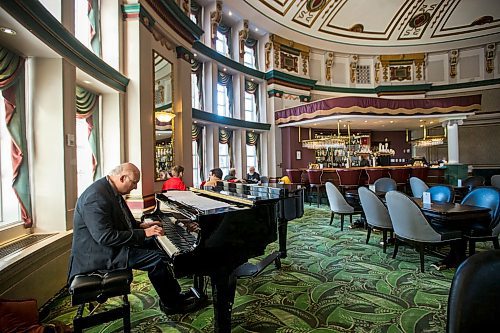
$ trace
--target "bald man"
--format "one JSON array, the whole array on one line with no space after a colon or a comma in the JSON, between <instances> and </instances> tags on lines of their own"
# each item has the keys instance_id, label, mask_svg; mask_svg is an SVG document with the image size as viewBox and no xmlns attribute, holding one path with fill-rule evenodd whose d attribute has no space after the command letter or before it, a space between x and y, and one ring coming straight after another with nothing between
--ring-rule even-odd
<instances>
[{"instance_id":1,"label":"bald man","mask_svg":"<svg viewBox=\"0 0 500 333\"><path fill-rule=\"evenodd\" d=\"M105 177L98 180L91 185L82 193L77 202L74 215L73 236L72 250L70 259L69 284L76 274L85 274L97 271L109 271L119 269L135 269L147 271L149 278L160 298L160 308L167 314L185 312L190 304L181 290L177 281L169 272L166 254L161 251L154 242L153 236L163 236L163 229L157 222L139 223L134 218L122 196L137 188L140 177L140 170L133 163L124 163L115 168Z\"/></svg>"}]
</instances>

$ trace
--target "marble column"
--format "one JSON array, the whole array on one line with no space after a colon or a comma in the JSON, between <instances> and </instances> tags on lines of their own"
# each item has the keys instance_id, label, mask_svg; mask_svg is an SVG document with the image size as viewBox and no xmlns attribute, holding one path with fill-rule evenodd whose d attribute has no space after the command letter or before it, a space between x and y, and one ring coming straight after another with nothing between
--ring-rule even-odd
<instances>
[{"instance_id":1,"label":"marble column","mask_svg":"<svg viewBox=\"0 0 500 333\"><path fill-rule=\"evenodd\" d=\"M443 122L442 126L447 128L448 155L448 164L459 164L459 148L458 129L458 125L463 125L463 120L458 120L454 119L452 120L448 120Z\"/></svg>"}]
</instances>

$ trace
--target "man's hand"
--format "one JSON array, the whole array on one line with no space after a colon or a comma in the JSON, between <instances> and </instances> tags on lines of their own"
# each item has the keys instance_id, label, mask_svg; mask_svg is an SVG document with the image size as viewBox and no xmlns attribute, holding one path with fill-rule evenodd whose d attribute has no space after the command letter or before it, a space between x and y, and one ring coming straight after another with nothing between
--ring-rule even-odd
<instances>
[{"instance_id":1,"label":"man's hand","mask_svg":"<svg viewBox=\"0 0 500 333\"><path fill-rule=\"evenodd\" d=\"M184 223L183 221L183 223L186 227L186 229L190 232L197 232L201 229L200 228L198 224L199 223L194 222L190 222Z\"/></svg>"},{"instance_id":2,"label":"man's hand","mask_svg":"<svg viewBox=\"0 0 500 333\"><path fill-rule=\"evenodd\" d=\"M163 236L164 234L163 228L157 225L154 225L144 229L146 237L159 236Z\"/></svg>"},{"instance_id":3,"label":"man's hand","mask_svg":"<svg viewBox=\"0 0 500 333\"><path fill-rule=\"evenodd\" d=\"M149 221L145 221L140 224L139 227L143 229L146 229L152 226L160 226L161 228L161 222L157 221L147 220Z\"/></svg>"}]
</instances>

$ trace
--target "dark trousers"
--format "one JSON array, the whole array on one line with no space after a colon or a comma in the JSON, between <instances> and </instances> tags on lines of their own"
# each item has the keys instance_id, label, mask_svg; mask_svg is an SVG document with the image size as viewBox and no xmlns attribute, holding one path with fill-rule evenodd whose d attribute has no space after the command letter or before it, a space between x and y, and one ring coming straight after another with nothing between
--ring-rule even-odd
<instances>
[{"instance_id":1,"label":"dark trousers","mask_svg":"<svg viewBox=\"0 0 500 333\"><path fill-rule=\"evenodd\" d=\"M165 306L172 307L178 305L180 291L181 291L180 285L172 275L167 266L168 264L168 258L166 254L158 248L153 239L147 239L144 245L140 247L131 247L129 250L128 267L134 269L140 270L148 272L148 276L161 301Z\"/></svg>"}]
</instances>

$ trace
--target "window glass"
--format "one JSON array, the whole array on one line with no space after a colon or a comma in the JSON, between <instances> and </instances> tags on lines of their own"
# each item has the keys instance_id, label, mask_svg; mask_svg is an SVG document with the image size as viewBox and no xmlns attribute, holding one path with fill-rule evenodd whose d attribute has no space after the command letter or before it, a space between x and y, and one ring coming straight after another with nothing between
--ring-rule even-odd
<instances>
[{"instance_id":1,"label":"window glass","mask_svg":"<svg viewBox=\"0 0 500 333\"><path fill-rule=\"evenodd\" d=\"M196 188L197 187L201 184L200 174L199 165L200 160L198 154L198 146L197 141L193 140L192 142L192 146L193 172L193 184Z\"/></svg>"},{"instance_id":2,"label":"window glass","mask_svg":"<svg viewBox=\"0 0 500 333\"><path fill-rule=\"evenodd\" d=\"M192 103L192 107L198 109L200 109L201 108L199 95L200 95L200 91L198 85L198 79L196 73L192 73L191 76L191 87Z\"/></svg>"},{"instance_id":3,"label":"window glass","mask_svg":"<svg viewBox=\"0 0 500 333\"><path fill-rule=\"evenodd\" d=\"M6 126L5 115L5 103L3 98L0 94L0 164L1 180L0 185L1 189L0 194L0 227L13 222L17 222L21 220L20 207L18 200L12 186L13 174L11 152L11 137Z\"/></svg>"},{"instance_id":4,"label":"window glass","mask_svg":"<svg viewBox=\"0 0 500 333\"><path fill-rule=\"evenodd\" d=\"M75 37L83 44L88 48L92 49L90 41L91 32L91 28L90 23L88 16L88 0L75 0Z\"/></svg>"},{"instance_id":5,"label":"window glass","mask_svg":"<svg viewBox=\"0 0 500 333\"><path fill-rule=\"evenodd\" d=\"M226 56L229 57L229 52L228 43L226 35L225 35L219 31L217 31L216 38L215 47L216 45L216 50L217 52Z\"/></svg>"},{"instance_id":6,"label":"window glass","mask_svg":"<svg viewBox=\"0 0 500 333\"><path fill-rule=\"evenodd\" d=\"M229 116L229 100L227 92L227 87L223 85L219 84L217 84L217 114L223 116Z\"/></svg>"},{"instance_id":7,"label":"window glass","mask_svg":"<svg viewBox=\"0 0 500 333\"><path fill-rule=\"evenodd\" d=\"M88 138L89 128L86 119L76 119L76 133L77 155L77 174L78 196L93 182L93 157L92 152Z\"/></svg>"},{"instance_id":8,"label":"window glass","mask_svg":"<svg viewBox=\"0 0 500 333\"><path fill-rule=\"evenodd\" d=\"M256 69L255 68L255 52L254 48L247 47L245 44L244 49L244 65L248 67Z\"/></svg>"},{"instance_id":9,"label":"window glass","mask_svg":"<svg viewBox=\"0 0 500 333\"><path fill-rule=\"evenodd\" d=\"M223 178L225 177L224 176L228 175L230 166L229 149L228 144L220 144L219 142L219 168L222 170L223 174Z\"/></svg>"},{"instance_id":10,"label":"window glass","mask_svg":"<svg viewBox=\"0 0 500 333\"><path fill-rule=\"evenodd\" d=\"M252 94L245 92L245 120L248 121L257 121L256 112L256 107L255 98L254 94Z\"/></svg>"},{"instance_id":11,"label":"window glass","mask_svg":"<svg viewBox=\"0 0 500 333\"><path fill-rule=\"evenodd\" d=\"M256 170L256 172L259 172L257 155L256 146L254 146L246 145L247 157L247 164L248 168L252 166L254 166Z\"/></svg>"}]
</instances>

